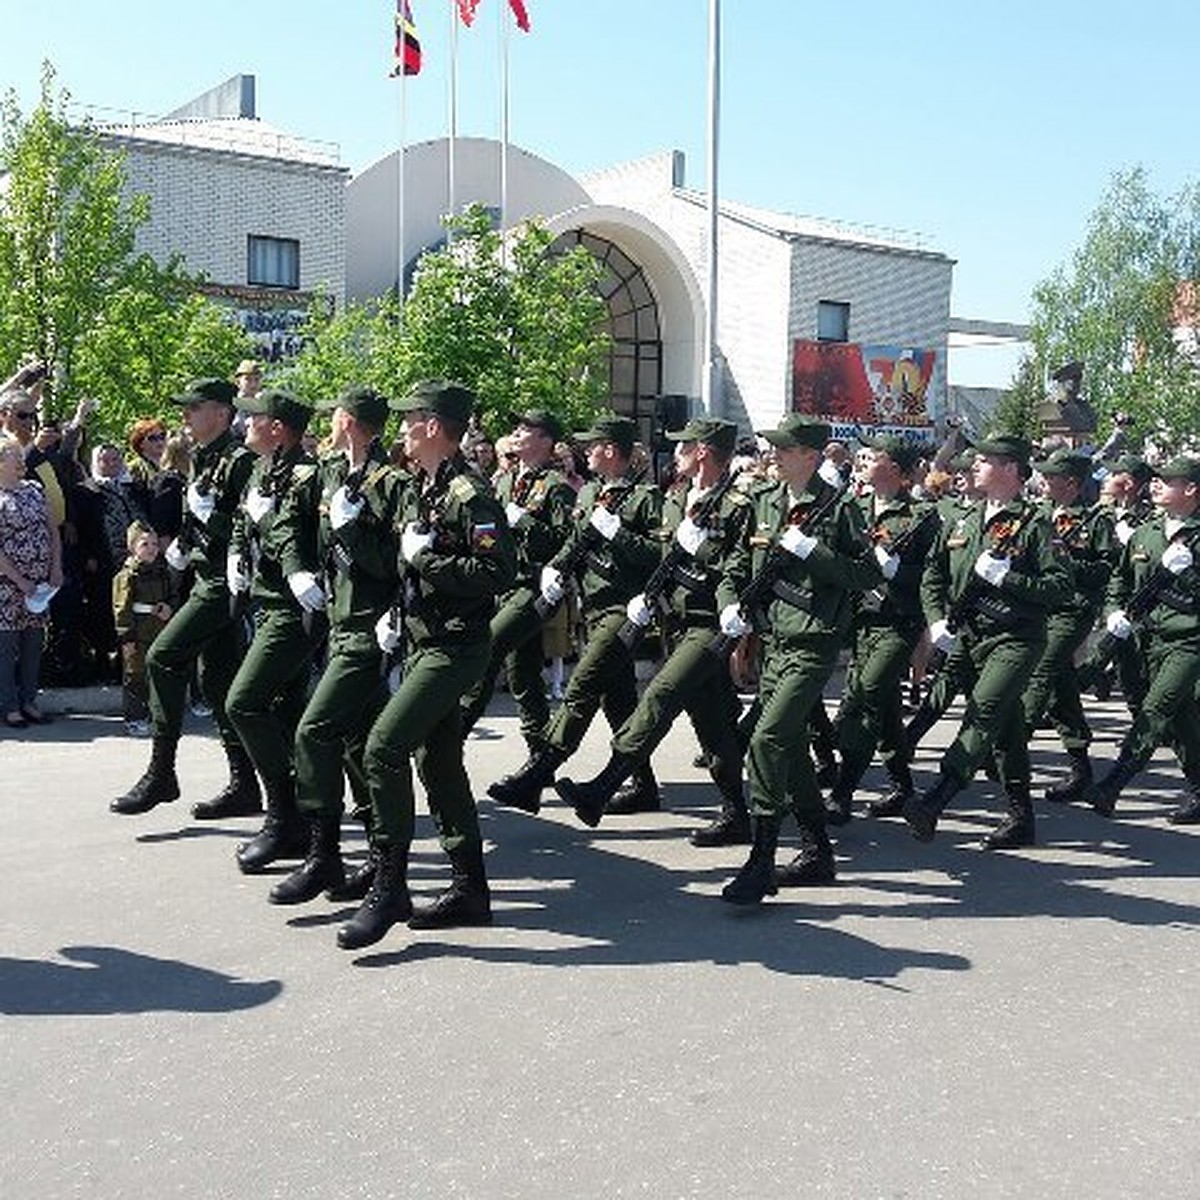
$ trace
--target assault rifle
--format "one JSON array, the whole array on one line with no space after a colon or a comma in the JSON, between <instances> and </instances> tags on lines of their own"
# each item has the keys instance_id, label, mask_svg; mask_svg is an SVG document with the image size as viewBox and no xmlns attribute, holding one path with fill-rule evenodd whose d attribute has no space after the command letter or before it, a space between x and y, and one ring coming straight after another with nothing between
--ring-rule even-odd
<instances>
[{"instance_id":1,"label":"assault rifle","mask_svg":"<svg viewBox=\"0 0 1200 1200\"><path fill-rule=\"evenodd\" d=\"M675 538L671 545L651 574L642 592L647 604L651 609L655 608L671 587L677 570L690 555ZM696 525L703 526L717 510L724 497L733 485L735 478L732 472L727 471L697 505L693 520ZM632 650L647 628L627 618L617 633L624 646Z\"/></svg>"},{"instance_id":2,"label":"assault rifle","mask_svg":"<svg viewBox=\"0 0 1200 1200\"><path fill-rule=\"evenodd\" d=\"M923 529L932 522L941 520L937 508L930 507L922 516L912 522L894 541L887 543L874 539L876 545L882 545L893 555L902 560L907 550L912 546ZM865 594L865 599L876 608L884 602L886 593L884 587L878 587Z\"/></svg>"},{"instance_id":3,"label":"assault rifle","mask_svg":"<svg viewBox=\"0 0 1200 1200\"><path fill-rule=\"evenodd\" d=\"M186 555L197 549L206 554L209 552L211 541L208 529L190 511L185 499L180 529L177 539L179 549ZM214 463L197 477L192 484L200 496L207 496L211 494L215 485L215 469L218 464Z\"/></svg>"},{"instance_id":4,"label":"assault rifle","mask_svg":"<svg viewBox=\"0 0 1200 1200\"><path fill-rule=\"evenodd\" d=\"M773 590L784 567L793 556L776 541L770 548L760 568L739 595L737 603L743 619L749 623L766 598ZM835 488L822 504L804 511L795 522L788 522L802 530L818 526L837 506L844 496L843 490ZM721 661L727 660L740 638L720 631L708 645L707 650Z\"/></svg>"}]
</instances>

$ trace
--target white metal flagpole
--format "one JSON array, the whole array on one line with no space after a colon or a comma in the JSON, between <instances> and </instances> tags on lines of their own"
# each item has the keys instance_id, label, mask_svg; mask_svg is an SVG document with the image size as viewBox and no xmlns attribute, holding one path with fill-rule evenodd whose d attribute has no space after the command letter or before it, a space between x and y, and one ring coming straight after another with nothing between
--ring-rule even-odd
<instances>
[{"instance_id":1,"label":"white metal flagpole","mask_svg":"<svg viewBox=\"0 0 1200 1200\"><path fill-rule=\"evenodd\" d=\"M405 169L407 72L404 67L403 56L400 65L400 84L398 106L398 140L399 146L397 160L397 295L400 317L402 324L406 297L404 276L406 259L405 216Z\"/></svg>"},{"instance_id":2,"label":"white metal flagpole","mask_svg":"<svg viewBox=\"0 0 1200 1200\"><path fill-rule=\"evenodd\" d=\"M457 132L457 93L458 17L456 0L449 0L449 13L451 25L450 36L450 63L449 78L450 82L449 105L448 184L448 211L451 216L456 214L456 196L455 163ZM451 240L451 233L447 230L447 241Z\"/></svg>"},{"instance_id":3,"label":"white metal flagpole","mask_svg":"<svg viewBox=\"0 0 1200 1200\"><path fill-rule=\"evenodd\" d=\"M718 282L719 271L718 218L719 109L720 105L720 0L709 0L708 145L708 227L707 318L704 352L704 370L702 402L705 415L712 417L721 415L722 406L720 366L717 357Z\"/></svg>"},{"instance_id":4,"label":"white metal flagpole","mask_svg":"<svg viewBox=\"0 0 1200 1200\"><path fill-rule=\"evenodd\" d=\"M498 4L501 33L501 129L502 137L500 171L500 219L499 223L502 239L508 225L508 163L510 132L509 123L509 96L510 78L509 74L510 24L508 4ZM507 251L506 240L501 241L502 266L505 262Z\"/></svg>"}]
</instances>

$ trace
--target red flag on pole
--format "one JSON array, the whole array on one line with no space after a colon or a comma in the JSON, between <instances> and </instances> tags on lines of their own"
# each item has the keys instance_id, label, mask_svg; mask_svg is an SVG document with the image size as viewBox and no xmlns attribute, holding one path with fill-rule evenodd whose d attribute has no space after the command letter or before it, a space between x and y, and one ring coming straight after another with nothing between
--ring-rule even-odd
<instances>
[{"instance_id":1,"label":"red flag on pole","mask_svg":"<svg viewBox=\"0 0 1200 1200\"><path fill-rule=\"evenodd\" d=\"M420 72L422 60L421 47L411 12L409 0L397 0L397 10L395 16L395 33L394 64L391 77L415 75Z\"/></svg>"},{"instance_id":2,"label":"red flag on pole","mask_svg":"<svg viewBox=\"0 0 1200 1200\"><path fill-rule=\"evenodd\" d=\"M470 27L474 21L475 15L475 11L481 0L457 0L457 4L460 17L464 25Z\"/></svg>"},{"instance_id":3,"label":"red flag on pole","mask_svg":"<svg viewBox=\"0 0 1200 1200\"><path fill-rule=\"evenodd\" d=\"M524 0L508 0L518 28L524 32L530 32L530 23L527 11L525 7Z\"/></svg>"}]
</instances>

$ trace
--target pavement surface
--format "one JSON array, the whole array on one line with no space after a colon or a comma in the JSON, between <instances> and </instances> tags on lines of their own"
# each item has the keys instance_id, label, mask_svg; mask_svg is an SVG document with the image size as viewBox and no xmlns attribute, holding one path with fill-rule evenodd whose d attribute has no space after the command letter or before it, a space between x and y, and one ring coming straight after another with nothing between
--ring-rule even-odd
<instances>
[{"instance_id":1,"label":"pavement surface","mask_svg":"<svg viewBox=\"0 0 1200 1200\"><path fill-rule=\"evenodd\" d=\"M339 952L334 931L352 910L322 901L287 910L265 902L275 875L240 876L232 852L255 822L197 825L187 807L224 783L223 759L209 729L197 721L180 749L184 799L136 819L110 815L106 805L141 773L149 751L112 717L68 716L25 735L0 735L0 1038L1 1190L5 1198L172 1196L179 1197L1195 1197L1200 1191L1195 1089L1200 1078L1199 831L1170 828L1162 818L1181 787L1173 758L1161 753L1109 822L1084 809L1040 805L1039 848L989 855L973 845L1001 808L993 785L982 779L958 800L931 847L914 844L900 822L857 819L838 836L839 884L770 900L757 915L739 917L716 897L745 850L694 850L684 835L711 814L714 797L690 762L696 746L683 720L656 756L666 810L583 829L555 798L536 819L481 803L497 914L494 928L418 934L401 927L369 952ZM522 757L512 709L501 697L467 748L477 792ZM411 878L424 896L444 885L447 866L422 815ZM1101 755L1111 757L1125 721L1119 703L1094 706ZM607 733L600 720L567 773L588 776L604 762ZM1043 783L1064 771L1054 739L1038 738L1034 757ZM917 763L928 781L953 727L939 725ZM346 829L351 859L364 853L360 833ZM873 771L863 799L883 782Z\"/></svg>"}]
</instances>

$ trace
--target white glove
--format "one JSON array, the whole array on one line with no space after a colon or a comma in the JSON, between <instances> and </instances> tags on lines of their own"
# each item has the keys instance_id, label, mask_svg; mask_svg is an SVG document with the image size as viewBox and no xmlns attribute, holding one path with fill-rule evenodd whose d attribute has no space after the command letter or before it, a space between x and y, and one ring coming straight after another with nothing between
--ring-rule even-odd
<instances>
[{"instance_id":1,"label":"white glove","mask_svg":"<svg viewBox=\"0 0 1200 1200\"><path fill-rule=\"evenodd\" d=\"M1116 523L1114 530L1116 537L1122 546L1126 545L1134 533L1134 528L1124 517Z\"/></svg>"},{"instance_id":2,"label":"white glove","mask_svg":"<svg viewBox=\"0 0 1200 1200\"><path fill-rule=\"evenodd\" d=\"M604 539L610 541L615 537L621 526L621 519L619 514L610 511L601 505L593 507L589 523Z\"/></svg>"},{"instance_id":3,"label":"white glove","mask_svg":"<svg viewBox=\"0 0 1200 1200\"><path fill-rule=\"evenodd\" d=\"M1190 549L1181 543L1171 543L1164 551L1161 558L1161 565L1173 575L1179 575L1193 565L1193 555Z\"/></svg>"},{"instance_id":4,"label":"white glove","mask_svg":"<svg viewBox=\"0 0 1200 1200\"><path fill-rule=\"evenodd\" d=\"M287 583L297 601L306 612L315 613L323 609L326 604L326 596L315 574L308 571L297 571L287 576Z\"/></svg>"},{"instance_id":5,"label":"white glove","mask_svg":"<svg viewBox=\"0 0 1200 1200\"><path fill-rule=\"evenodd\" d=\"M894 579L900 567L900 560L898 556L890 552L883 545L875 545L874 554L885 580L890 581Z\"/></svg>"},{"instance_id":6,"label":"white glove","mask_svg":"<svg viewBox=\"0 0 1200 1200\"><path fill-rule=\"evenodd\" d=\"M629 601L626 608L627 617L631 623L641 628L645 628L652 622L653 612L644 594L638 594Z\"/></svg>"},{"instance_id":7,"label":"white glove","mask_svg":"<svg viewBox=\"0 0 1200 1200\"><path fill-rule=\"evenodd\" d=\"M337 530L355 520L364 506L364 500L361 496L357 501L351 501L347 496L346 489L343 485L335 491L330 500L329 517L332 528Z\"/></svg>"},{"instance_id":8,"label":"white glove","mask_svg":"<svg viewBox=\"0 0 1200 1200\"><path fill-rule=\"evenodd\" d=\"M802 560L806 560L819 543L817 539L804 533L799 526L791 525L784 532L779 543L782 548Z\"/></svg>"},{"instance_id":9,"label":"white glove","mask_svg":"<svg viewBox=\"0 0 1200 1200\"><path fill-rule=\"evenodd\" d=\"M694 556L709 537L709 531L705 528L694 523L690 518L685 516L676 530L675 539L687 553Z\"/></svg>"},{"instance_id":10,"label":"white glove","mask_svg":"<svg viewBox=\"0 0 1200 1200\"><path fill-rule=\"evenodd\" d=\"M749 632L750 626L743 616L739 604L735 602L726 606L721 612L719 618L719 625L722 633L730 637L740 637Z\"/></svg>"},{"instance_id":11,"label":"white glove","mask_svg":"<svg viewBox=\"0 0 1200 1200\"><path fill-rule=\"evenodd\" d=\"M526 509L510 501L505 505L505 513L508 525L512 528L516 527L524 516L528 515Z\"/></svg>"},{"instance_id":12,"label":"white glove","mask_svg":"<svg viewBox=\"0 0 1200 1200\"><path fill-rule=\"evenodd\" d=\"M829 485L839 489L843 487L846 481L841 473L834 463L825 458L818 469L817 473L820 478Z\"/></svg>"},{"instance_id":13,"label":"white glove","mask_svg":"<svg viewBox=\"0 0 1200 1200\"><path fill-rule=\"evenodd\" d=\"M990 551L985 551L978 558L973 569L977 575L993 586L1000 587L1009 572L1011 564L1009 559L993 555Z\"/></svg>"},{"instance_id":14,"label":"white glove","mask_svg":"<svg viewBox=\"0 0 1200 1200\"><path fill-rule=\"evenodd\" d=\"M430 531L423 532L417 523L410 523L405 529L401 537L401 554L405 562L412 564L420 553L430 548L434 541L434 533Z\"/></svg>"},{"instance_id":15,"label":"white glove","mask_svg":"<svg viewBox=\"0 0 1200 1200\"><path fill-rule=\"evenodd\" d=\"M255 524L260 523L263 517L272 511L274 507L274 497L270 495L265 495L255 487L246 495L242 505L243 509Z\"/></svg>"},{"instance_id":16,"label":"white glove","mask_svg":"<svg viewBox=\"0 0 1200 1200\"><path fill-rule=\"evenodd\" d=\"M190 552L185 551L181 546L178 538L174 538L168 545L164 553L165 558L169 566L175 570L181 572L187 569L191 558Z\"/></svg>"},{"instance_id":17,"label":"white glove","mask_svg":"<svg viewBox=\"0 0 1200 1200\"><path fill-rule=\"evenodd\" d=\"M202 494L194 482L188 486L186 497L187 507L192 516L202 524L206 524L215 510L215 498L210 494Z\"/></svg>"},{"instance_id":18,"label":"white glove","mask_svg":"<svg viewBox=\"0 0 1200 1200\"><path fill-rule=\"evenodd\" d=\"M1118 609L1110 613L1106 619L1105 624L1107 632L1121 641L1127 640L1133 632L1133 625L1124 611Z\"/></svg>"},{"instance_id":19,"label":"white glove","mask_svg":"<svg viewBox=\"0 0 1200 1200\"><path fill-rule=\"evenodd\" d=\"M227 556L226 575L228 590L235 595L248 591L251 585L251 578L242 570L242 556L231 550Z\"/></svg>"},{"instance_id":20,"label":"white glove","mask_svg":"<svg viewBox=\"0 0 1200 1200\"><path fill-rule=\"evenodd\" d=\"M929 628L929 635L931 643L935 649L947 655L952 652L957 642L957 635L950 631L947 621L943 619L939 619L931 624Z\"/></svg>"},{"instance_id":21,"label":"white glove","mask_svg":"<svg viewBox=\"0 0 1200 1200\"><path fill-rule=\"evenodd\" d=\"M385 654L391 654L400 645L401 635L392 619L392 613L390 609L385 611L376 623L374 629L377 642L381 651Z\"/></svg>"},{"instance_id":22,"label":"white glove","mask_svg":"<svg viewBox=\"0 0 1200 1200\"><path fill-rule=\"evenodd\" d=\"M539 582L542 600L549 605L556 605L562 600L564 593L564 583L562 574L559 570L551 566L545 566L542 570Z\"/></svg>"}]
</instances>

